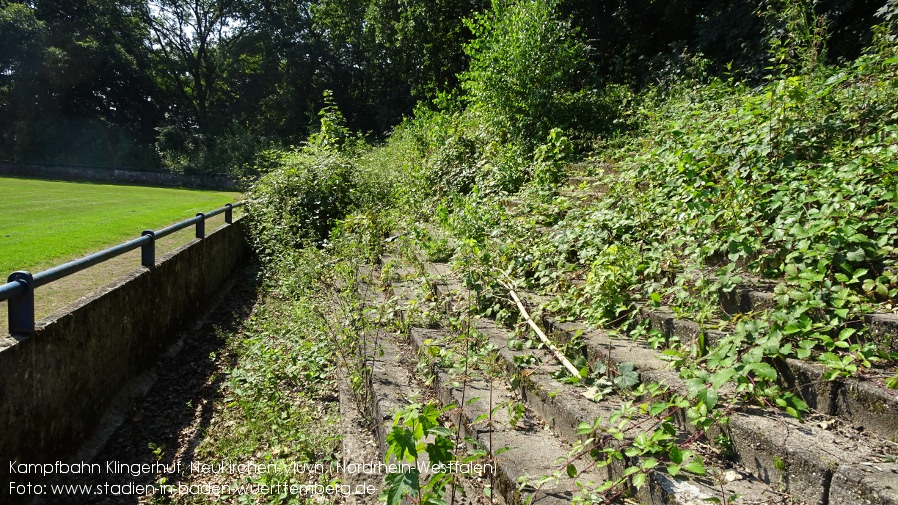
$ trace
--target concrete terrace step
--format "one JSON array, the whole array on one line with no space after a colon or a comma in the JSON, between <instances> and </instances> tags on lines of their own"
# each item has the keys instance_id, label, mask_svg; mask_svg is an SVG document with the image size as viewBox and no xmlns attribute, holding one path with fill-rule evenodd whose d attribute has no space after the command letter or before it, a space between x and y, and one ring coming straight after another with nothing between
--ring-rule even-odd
<instances>
[{"instance_id":1,"label":"concrete terrace step","mask_svg":"<svg viewBox=\"0 0 898 505\"><path fill-rule=\"evenodd\" d=\"M534 351L513 351L505 346L509 335L489 320L478 319L475 325L482 332L490 336L492 343L498 347L504 364L510 373L521 377L524 398L550 425L555 432L571 440L581 437L577 428L583 423L592 423L596 418L608 419L620 406L623 398L611 395L598 403L586 397L584 388L562 383L551 377L549 372L558 366L552 366L554 358L546 351L541 352L543 365L536 368L525 368L517 365L514 357L533 355ZM730 470L731 479L724 484L723 489L710 477L687 476L676 479L661 470L652 473L652 484L638 496L642 501L648 503L690 503L696 500L719 499L736 494L750 498L751 503L782 503L785 497L743 471ZM632 418L631 424L638 427L632 430L631 436L638 434L639 427L651 419L647 416ZM726 468L710 467L711 475L724 476L727 472ZM616 467L616 474L620 475L623 467Z\"/></svg>"},{"instance_id":2,"label":"concrete terrace step","mask_svg":"<svg viewBox=\"0 0 898 505\"><path fill-rule=\"evenodd\" d=\"M563 469L572 448L567 442L583 438L578 432L578 426L612 414L622 401L597 403L584 397L582 388L560 383L549 376L549 366L526 370L515 364L515 356L524 356L530 352L509 350L506 344L511 336L488 320L478 318L471 322L475 328L488 337L490 342L498 351L498 356L510 375L522 378L521 400L527 407L523 423L528 430L508 430L506 409L495 410L499 419L495 421L503 430L489 434L491 441L478 432L484 444L490 447L513 447L500 457L501 488L506 497L514 496L515 482L523 475L551 475ZM636 495L644 503L674 503L681 504L702 503L706 499L721 499L721 486L710 478L676 479L663 472L655 471L650 474L649 484ZM492 380L492 390L487 380L481 379L467 383L467 390L485 396L492 395L490 404L486 404L483 397L466 408L464 424L472 433L471 420L485 415L493 406L516 400L506 392L511 388L507 380ZM736 494L752 497L750 503L783 503L783 496L744 472L730 471L723 498ZM442 348L447 335L445 331L412 328L413 344L421 348L432 346ZM452 380L447 373L436 369L442 400L446 403L461 403L460 389L447 386ZM535 503L570 502L571 493L557 486L549 489L541 488ZM586 482L596 486L607 479L619 477L625 467L618 465L597 475L593 472L577 475L582 485ZM412 296L406 286L394 283L394 289L401 303ZM533 423L545 424L555 435L530 428ZM574 460L579 467L590 462L587 458ZM728 473L720 468L714 475L722 476ZM535 457L531 448L538 449Z\"/></svg>"},{"instance_id":3,"label":"concrete terrace step","mask_svg":"<svg viewBox=\"0 0 898 505\"><path fill-rule=\"evenodd\" d=\"M767 280L756 280L757 284L747 284L725 291L721 290L718 294L721 309L729 315L742 314L773 307L775 303L773 299L773 292L776 282ZM867 337L884 351L890 353L898 353L898 314L878 313L864 315L864 323L867 327ZM594 202L604 198L608 189L601 178L586 176L575 176L568 179L566 184L559 189L559 194L571 200L581 207L587 207ZM610 165L603 168L606 173L610 173L613 169Z\"/></svg>"},{"instance_id":4,"label":"concrete terrace step","mask_svg":"<svg viewBox=\"0 0 898 505\"><path fill-rule=\"evenodd\" d=\"M561 504L572 502L575 480L565 477L540 484L535 481L564 469L556 459L565 457L572 449L570 445L544 428L541 420L530 409L525 409L518 421L512 426L508 406L518 401L504 380L494 380L483 377L458 377L437 367L432 367L434 392L443 405L460 405L451 415L456 426L460 427L462 435L474 441L473 448L483 448L493 455L496 468L496 490L506 503L522 504L529 500L533 504ZM375 361L372 367L372 402L381 406L373 414L382 416L392 408L385 398L397 394L396 376L400 375ZM426 348L447 338L448 334L445 330L418 328L410 328L409 335L412 348L420 355L426 355ZM577 482L583 485L604 481L605 475L581 467ZM384 347L384 355L393 356L382 360L386 363L401 355L398 347ZM518 484L523 480L533 481L531 485L522 487ZM388 430L385 419L380 429ZM397 284L400 294L405 287ZM399 294L400 302L408 299Z\"/></svg>"},{"instance_id":5,"label":"concrete terrace step","mask_svg":"<svg viewBox=\"0 0 898 505\"><path fill-rule=\"evenodd\" d=\"M871 430L892 441L898 441L898 391L891 390L870 382L853 378L840 378L830 381L823 380L825 368L815 362L789 359L774 363L784 388L799 392L808 405L819 413L842 418L854 425L862 426L866 430ZM656 308L641 306L638 315L649 322L651 329L659 331L667 338L677 337L683 342L692 342L703 332L707 341L714 342L725 336L724 332L704 329L696 322L675 317L672 312L662 307ZM548 316L545 323L552 327L554 320Z\"/></svg>"},{"instance_id":6,"label":"concrete terrace step","mask_svg":"<svg viewBox=\"0 0 898 505\"><path fill-rule=\"evenodd\" d=\"M459 423L465 436L475 438L477 445L496 455L497 471L497 489L508 503L521 504L532 494L532 504L557 504L570 503L577 485L588 485L602 481L606 478L580 462L576 481L566 476L540 485L535 481L563 470L565 465L557 460L569 454L573 447L543 428L541 419L527 408L513 426L507 406L519 401L510 391L506 381L486 378L469 378L463 385L449 373L438 368L433 369L438 398L445 404L462 405ZM412 343L420 350L434 342L440 342L447 336L443 330L411 328ZM526 480L532 483L519 490L519 483Z\"/></svg>"},{"instance_id":7,"label":"concrete terrace step","mask_svg":"<svg viewBox=\"0 0 898 505\"><path fill-rule=\"evenodd\" d=\"M803 423L776 413L746 410L734 413L726 430L733 443L739 462L758 478L774 486L779 486L802 502L820 504L856 503L859 497L869 503L898 505L898 476L888 458L898 452L894 443L870 433L854 434L834 431L829 421ZM605 334L576 324L562 323L546 318L544 323L556 332L562 342L577 335L586 343L587 354L593 357L610 353L610 359L619 362L634 362L644 380L662 380L675 389L686 390L677 375L667 370L655 351L626 340L612 339ZM444 277L443 294L458 287L457 281ZM852 424L863 418L892 417L887 410L886 415L853 416L848 418ZM676 323L659 316L660 327L675 329ZM864 388L859 386L853 393L857 397ZM875 424L876 419L866 419ZM854 405L859 410L863 405Z\"/></svg>"},{"instance_id":8,"label":"concrete terrace step","mask_svg":"<svg viewBox=\"0 0 898 505\"><path fill-rule=\"evenodd\" d=\"M798 392L811 409L823 414L840 418L851 424L873 432L882 437L893 442L898 442L898 391L891 390L878 383L854 378L839 378L828 381L824 379L825 367L815 362L790 358L772 363L777 370L781 386L789 391ZM685 343L694 343L701 334L711 346L727 335L715 329L706 328L692 320L676 317L672 311L665 307L651 307L643 305L638 308L638 317L648 322L651 329L660 332L668 339L676 338ZM574 328L566 332L562 331L562 337L590 330L586 325L566 325L550 315L542 314L541 323L548 329ZM876 323L879 333L898 331L898 317L887 315L867 316ZM529 293L521 293L533 306L543 306L550 298ZM641 351L631 347L627 353L645 353L647 349ZM657 357L654 366L662 362ZM456 282L454 289L460 288Z\"/></svg>"},{"instance_id":9,"label":"concrete terrace step","mask_svg":"<svg viewBox=\"0 0 898 505\"><path fill-rule=\"evenodd\" d=\"M775 282L768 281L761 285L742 285L727 292L719 291L719 299L721 308L729 315L744 314L775 307L774 294ZM867 338L878 345L883 351L891 353L898 353L898 314L875 313L864 315L864 323L867 327Z\"/></svg>"},{"instance_id":10,"label":"concrete terrace step","mask_svg":"<svg viewBox=\"0 0 898 505\"><path fill-rule=\"evenodd\" d=\"M366 395L367 403L363 405L364 415L372 424L373 434L377 444L378 461L383 461L387 451L387 435L392 429L395 413L414 403L424 403L433 396L431 391L422 385L412 372L416 364L416 359L412 350L406 342L398 340L396 335L377 328L359 342L360 350L366 369ZM464 476L458 481L462 491L454 495L456 504L463 505L481 503L483 494L483 480L478 476ZM367 283L363 283L360 290L367 305L376 309L391 303L383 292ZM344 457L344 464L374 462L366 460L360 461L350 459L353 454L351 450ZM427 457L426 453L419 456L426 465ZM376 501L366 500L372 504Z\"/></svg>"}]
</instances>

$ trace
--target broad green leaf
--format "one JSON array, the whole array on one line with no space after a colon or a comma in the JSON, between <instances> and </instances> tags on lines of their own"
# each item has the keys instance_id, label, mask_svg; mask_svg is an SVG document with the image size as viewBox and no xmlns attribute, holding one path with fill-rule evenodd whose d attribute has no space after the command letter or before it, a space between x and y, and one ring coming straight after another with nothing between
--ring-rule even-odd
<instances>
[{"instance_id":1,"label":"broad green leaf","mask_svg":"<svg viewBox=\"0 0 898 505\"><path fill-rule=\"evenodd\" d=\"M696 458L696 459L689 463L683 466L682 469L688 472L698 475L704 475L707 473L705 469L703 464L700 459Z\"/></svg>"},{"instance_id":2,"label":"broad green leaf","mask_svg":"<svg viewBox=\"0 0 898 505\"><path fill-rule=\"evenodd\" d=\"M697 393L697 399L702 402L706 406L709 411L715 407L718 400L718 396L716 390L709 388L704 388Z\"/></svg>"},{"instance_id":3,"label":"broad green leaf","mask_svg":"<svg viewBox=\"0 0 898 505\"><path fill-rule=\"evenodd\" d=\"M672 445L668 451L668 456L671 461L672 462L678 465L682 463L683 459L683 451L676 445Z\"/></svg>"},{"instance_id":4,"label":"broad green leaf","mask_svg":"<svg viewBox=\"0 0 898 505\"><path fill-rule=\"evenodd\" d=\"M846 260L853 262L858 262L863 261L866 257L865 251L860 246L851 250L846 253Z\"/></svg>"},{"instance_id":5,"label":"broad green leaf","mask_svg":"<svg viewBox=\"0 0 898 505\"><path fill-rule=\"evenodd\" d=\"M416 496L419 488L419 473L417 469L414 469L409 472L399 473L388 473L385 480L385 487L386 501L387 505L400 505L405 497L410 496Z\"/></svg>"},{"instance_id":6,"label":"broad green leaf","mask_svg":"<svg viewBox=\"0 0 898 505\"><path fill-rule=\"evenodd\" d=\"M647 458L640 462L640 468L643 470L649 470L656 467L658 465L658 461L654 458Z\"/></svg>"},{"instance_id":7,"label":"broad green leaf","mask_svg":"<svg viewBox=\"0 0 898 505\"><path fill-rule=\"evenodd\" d=\"M388 450L386 456L393 455L400 461L408 460L413 461L418 455L416 447L417 442L413 434L409 429L398 426L394 426L390 433L387 436L387 440Z\"/></svg>"}]
</instances>

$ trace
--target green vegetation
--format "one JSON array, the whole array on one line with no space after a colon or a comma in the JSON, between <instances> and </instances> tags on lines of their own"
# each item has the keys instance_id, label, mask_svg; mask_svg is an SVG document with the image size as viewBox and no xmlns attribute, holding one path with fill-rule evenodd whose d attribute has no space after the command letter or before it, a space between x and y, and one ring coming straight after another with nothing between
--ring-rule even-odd
<instances>
[{"instance_id":1,"label":"green vegetation","mask_svg":"<svg viewBox=\"0 0 898 505\"><path fill-rule=\"evenodd\" d=\"M97 21L135 22L134 34L153 39L147 85L178 106L149 113L141 146L156 143L165 165L184 171L229 165L237 172L261 174L250 191L247 220L266 274L262 307L233 338L225 398L200 454L206 459L312 462L335 457L335 410L314 408L344 375L361 401L368 372L361 357L376 328L402 333L410 323L448 328L454 337L430 346L421 364L422 376L434 362L450 365L456 378L504 375L492 358L496 350L469 325L472 315L485 315L514 329L521 321L507 291L510 284L553 299L546 309L652 345L669 359L687 385L680 395L650 381L641 383L633 365L574 360L578 375L559 374L557 379L582 386L592 399L623 397L623 406L606 419L580 425L583 441L558 472L576 475L578 458L600 468L626 461L622 474L581 492L583 502L612 501L643 486L654 469L704 474L703 456L686 444L723 425L734 410L754 405L802 419L810 409L795 392L783 388L777 365L789 357L825 366L825 380L852 377L898 386L894 343L875 340L864 324L864 314L898 312L898 52L895 1L845 12L798 0L756 2L583 2L572 0L496 0L492 2L404 2L401 7L378 0L271 2L250 10L240 2L207 2L211 33L175 30L172 23L192 2L167 0L137 5L126 20L109 3ZM16 45L2 75L5 96L15 96L49 73L25 64L36 51L41 66L70 62L75 48L59 45L64 28L45 8L12 3L0 20L32 35L27 44ZM452 311L438 304L426 287L404 321L393 302L373 308L360 293L392 275L395 265L417 265L419 256L453 264L471 295ZM421 403L395 414L389 455L412 462L426 453L435 462L485 455L458 453L459 435L445 427L440 406ZM395 504L405 495L424 503L443 503L454 483L443 474L390 476L383 498ZM669 338L649 330L638 308L665 307L702 328L694 338ZM723 311L720 296L743 286L770 290L771 303L740 314ZM39 130L22 101L4 101L21 136ZM18 145L13 130L3 130L4 149L40 151L46 139ZM101 55L100 32L76 43L87 60ZM542 345L522 329L508 346L519 351ZM87 93L68 103L99 109ZM523 407L502 404L516 426ZM685 416L694 431L687 437L673 419ZM516 355L518 365L535 366L535 356ZM714 438L724 454L733 446L722 436ZM115 120L93 118L112 132ZM25 204L4 199L18 213ZM123 54L138 50L121 40ZM320 111L313 127L304 118ZM265 497L275 504L296 498ZM60 111L57 128L72 111ZM565 182L580 176L579 189Z\"/></svg>"},{"instance_id":2,"label":"green vegetation","mask_svg":"<svg viewBox=\"0 0 898 505\"><path fill-rule=\"evenodd\" d=\"M215 484L223 486L288 486L333 483L331 465L339 440L338 404L321 401L332 396L336 377L331 358L335 344L328 338L326 321L314 313L315 307L305 300L285 300L264 296L258 300L253 312L234 335L226 335L229 345L219 353L210 354L209 359L227 363L227 376L211 377L209 381L223 381L223 397L214 421L203 433L202 444L198 447L195 461L213 464L240 464L254 460L278 470L259 474L219 475ZM191 502L203 503L207 496L181 497ZM285 503L278 493L268 497L270 503ZM307 472L294 472L304 464L313 469ZM187 484L197 484L190 480L202 476L186 475ZM244 500L248 497L229 497ZM170 502L163 498L160 503Z\"/></svg>"},{"instance_id":3,"label":"green vegetation","mask_svg":"<svg viewBox=\"0 0 898 505\"><path fill-rule=\"evenodd\" d=\"M611 500L646 483L646 475L662 464L671 472L705 473L701 457L683 445L672 416L683 412L699 434L725 423L730 412L745 405L765 406L799 418L809 413L803 399L780 385L776 364L785 358L809 359L826 367L826 378L892 376L881 383L894 388L898 356L867 333L862 315L878 312L895 313L898 296L898 178L898 75L894 25L875 26L869 48L837 65L825 60L828 37L817 14L801 2L770 3L763 19L774 29L764 39L769 65L760 76L736 71L699 54L685 53L679 67L659 69L655 85L633 86L607 82L591 91L579 86L589 61L581 33L564 20L560 2L498 2L468 23L475 37L465 48L472 61L455 94L442 94L431 109L422 105L379 146L369 147L341 127L339 137L352 142L330 142L328 134L312 138L304 148L283 154L253 190L255 237L281 292L303 292L320 280L315 269L356 272L334 292L345 308L362 276L358 265L375 262L387 247L384 238L400 239L390 252L412 263L416 250L433 260L453 262L471 291L467 313L444 315L424 297L411 317L457 329L460 339L433 347L432 361L462 355L457 373L498 374L482 341L458 327L473 314L487 315L512 326L519 320L507 297L507 281L553 298L548 310L609 329L622 338L645 339L669 358L689 387L681 396L652 383L636 384L632 368L578 362L585 372L570 380L588 383L597 397L617 395L634 400L612 416L621 445L601 448L580 445L570 458L591 458L599 468L630 457L641 461L620 476L583 492L586 500ZM664 307L701 324L704 331L692 341L669 340L648 331L637 310L642 305ZM725 313L719 296L743 285L773 290L771 305L745 313ZM399 494L442 501L444 481L421 482L412 474L388 481L387 498L395 503ZM420 440L402 431L416 427L417 410L397 415L391 449L394 453ZM570 176L589 176L580 191L595 199L580 207L559 185ZM581 435L595 442L604 426L581 425ZM655 419L643 428L629 424L636 412ZM726 336L711 342L709 330L722 330ZM523 334L513 346L535 345ZM885 19L896 12L891 3L881 11ZM727 387L736 392L724 399L717 392Z\"/></svg>"},{"instance_id":4,"label":"green vegetation","mask_svg":"<svg viewBox=\"0 0 898 505\"><path fill-rule=\"evenodd\" d=\"M314 115L324 105L323 92L330 89L353 130L381 140L419 105L432 110L465 81L466 102L474 109L493 107L501 114L482 118L482 124L512 128L509 133L525 144L540 143L551 128L575 123L587 129L615 129L612 121L587 119L608 83L642 86L660 81L676 82L693 69L693 56L703 54L703 71L721 76L730 62L730 72L758 83L769 64L767 50L774 41L786 49L795 35L817 37L821 63L855 60L869 41L881 1L826 2L822 1L745 0L660 2L653 0L559 0L553 3L474 0L264 0L46 0L3 2L0 13L0 109L5 120L0 127L0 158L26 162L49 162L162 168L182 172L251 173L258 154L268 149L296 145L319 127ZM783 16L801 5L801 16Z\"/></svg>"},{"instance_id":5,"label":"green vegetation","mask_svg":"<svg viewBox=\"0 0 898 505\"><path fill-rule=\"evenodd\" d=\"M160 228L241 199L239 193L203 191L103 184L67 182L0 177L0 235L0 271L6 275L16 270L28 270L35 272L140 236L143 230Z\"/></svg>"}]
</instances>

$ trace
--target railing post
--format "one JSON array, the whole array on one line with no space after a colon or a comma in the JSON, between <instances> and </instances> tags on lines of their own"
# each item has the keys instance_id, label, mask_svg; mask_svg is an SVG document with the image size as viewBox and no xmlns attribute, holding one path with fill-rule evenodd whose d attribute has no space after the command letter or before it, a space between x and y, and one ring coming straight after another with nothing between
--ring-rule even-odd
<instances>
[{"instance_id":1,"label":"railing post","mask_svg":"<svg viewBox=\"0 0 898 505\"><path fill-rule=\"evenodd\" d=\"M200 212L195 215L201 219L196 222L196 238L201 239L205 239L205 217L204 213Z\"/></svg>"},{"instance_id":2,"label":"railing post","mask_svg":"<svg viewBox=\"0 0 898 505\"><path fill-rule=\"evenodd\" d=\"M228 224L232 224L233 220L233 212L232 205L231 203L227 203L226 205L225 203L225 222Z\"/></svg>"},{"instance_id":3,"label":"railing post","mask_svg":"<svg viewBox=\"0 0 898 505\"><path fill-rule=\"evenodd\" d=\"M33 275L26 271L18 271L13 273L8 277L8 282L18 282L25 286L25 292L8 300L8 314L9 332L11 335L18 334L30 334L34 332L35 326L34 315L35 317L34 304Z\"/></svg>"},{"instance_id":4,"label":"railing post","mask_svg":"<svg viewBox=\"0 0 898 505\"><path fill-rule=\"evenodd\" d=\"M141 246L141 265L147 268L153 268L155 265L155 233L151 230L144 230L141 236L149 236L151 240Z\"/></svg>"}]
</instances>

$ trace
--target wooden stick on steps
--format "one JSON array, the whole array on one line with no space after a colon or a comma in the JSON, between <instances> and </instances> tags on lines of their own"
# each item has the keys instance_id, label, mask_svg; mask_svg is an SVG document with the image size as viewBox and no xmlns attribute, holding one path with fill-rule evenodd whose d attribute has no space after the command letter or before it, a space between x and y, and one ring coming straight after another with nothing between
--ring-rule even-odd
<instances>
[{"instance_id":1,"label":"wooden stick on steps","mask_svg":"<svg viewBox=\"0 0 898 505\"><path fill-rule=\"evenodd\" d=\"M509 292L516 304L519 310L527 322L536 333L544 344L550 349L555 356L574 377L581 378L579 371L560 351L548 338L531 317L524 306L513 287L511 279L509 279L509 284L503 285Z\"/></svg>"}]
</instances>

